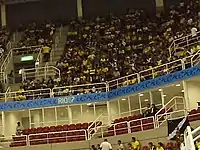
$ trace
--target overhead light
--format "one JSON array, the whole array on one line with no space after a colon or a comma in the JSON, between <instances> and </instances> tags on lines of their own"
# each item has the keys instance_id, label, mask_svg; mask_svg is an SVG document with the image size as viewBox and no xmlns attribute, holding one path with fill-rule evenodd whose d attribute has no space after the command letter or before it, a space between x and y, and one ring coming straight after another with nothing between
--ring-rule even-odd
<instances>
[{"instance_id":1,"label":"overhead light","mask_svg":"<svg viewBox=\"0 0 200 150\"><path fill-rule=\"evenodd\" d=\"M182 86L180 84L176 84L177 87Z\"/></svg>"},{"instance_id":2,"label":"overhead light","mask_svg":"<svg viewBox=\"0 0 200 150\"><path fill-rule=\"evenodd\" d=\"M143 101L147 102L150 100L146 99Z\"/></svg>"},{"instance_id":3,"label":"overhead light","mask_svg":"<svg viewBox=\"0 0 200 150\"><path fill-rule=\"evenodd\" d=\"M140 93L139 95L140 97L144 96L144 94Z\"/></svg>"},{"instance_id":4,"label":"overhead light","mask_svg":"<svg viewBox=\"0 0 200 150\"><path fill-rule=\"evenodd\" d=\"M184 92L184 90L180 91L183 92Z\"/></svg>"},{"instance_id":5,"label":"overhead light","mask_svg":"<svg viewBox=\"0 0 200 150\"><path fill-rule=\"evenodd\" d=\"M162 90L163 89L159 89L160 93Z\"/></svg>"},{"instance_id":6,"label":"overhead light","mask_svg":"<svg viewBox=\"0 0 200 150\"><path fill-rule=\"evenodd\" d=\"M88 103L87 106L90 106L91 104L92 103Z\"/></svg>"},{"instance_id":7,"label":"overhead light","mask_svg":"<svg viewBox=\"0 0 200 150\"><path fill-rule=\"evenodd\" d=\"M127 99L123 98L122 98L123 101Z\"/></svg>"},{"instance_id":8,"label":"overhead light","mask_svg":"<svg viewBox=\"0 0 200 150\"><path fill-rule=\"evenodd\" d=\"M163 97L166 97L166 95L163 95Z\"/></svg>"}]
</instances>

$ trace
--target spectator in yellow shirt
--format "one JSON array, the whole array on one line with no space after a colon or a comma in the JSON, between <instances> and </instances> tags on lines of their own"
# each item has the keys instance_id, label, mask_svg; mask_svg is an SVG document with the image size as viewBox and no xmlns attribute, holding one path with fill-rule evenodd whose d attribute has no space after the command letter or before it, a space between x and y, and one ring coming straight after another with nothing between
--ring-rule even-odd
<instances>
[{"instance_id":1,"label":"spectator in yellow shirt","mask_svg":"<svg viewBox=\"0 0 200 150\"><path fill-rule=\"evenodd\" d=\"M132 137L132 142L131 143L133 150L140 150L141 149L140 146L141 148L140 143L138 140L137 141L135 137Z\"/></svg>"},{"instance_id":2,"label":"spectator in yellow shirt","mask_svg":"<svg viewBox=\"0 0 200 150\"><path fill-rule=\"evenodd\" d=\"M163 143L159 142L157 147L156 150L164 150L164 148Z\"/></svg>"},{"instance_id":3,"label":"spectator in yellow shirt","mask_svg":"<svg viewBox=\"0 0 200 150\"><path fill-rule=\"evenodd\" d=\"M196 141L196 149L199 150L200 150L200 139Z\"/></svg>"},{"instance_id":4,"label":"spectator in yellow shirt","mask_svg":"<svg viewBox=\"0 0 200 150\"><path fill-rule=\"evenodd\" d=\"M50 52L51 48L46 45L42 47L42 52L44 56L44 62L48 62L50 57Z\"/></svg>"}]
</instances>

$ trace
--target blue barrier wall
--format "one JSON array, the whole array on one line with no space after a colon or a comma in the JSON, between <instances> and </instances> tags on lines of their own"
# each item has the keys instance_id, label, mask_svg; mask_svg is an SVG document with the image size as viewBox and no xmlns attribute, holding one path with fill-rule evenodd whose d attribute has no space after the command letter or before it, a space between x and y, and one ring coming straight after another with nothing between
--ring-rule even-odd
<instances>
[{"instance_id":1,"label":"blue barrier wall","mask_svg":"<svg viewBox=\"0 0 200 150\"><path fill-rule=\"evenodd\" d=\"M29 100L17 102L10 102L0 103L0 110L3 111L12 110L16 110L32 108L48 107L51 106L64 105L78 103L86 103L102 101L111 100L111 99L126 95L131 94L158 87L169 84L173 82L175 82L198 76L200 75L200 66L195 66L195 67L187 69L173 73L153 79L144 81L140 83L112 90L113 91L98 93L85 94L81 95L69 96L61 97L49 98L34 100Z\"/></svg>"}]
</instances>

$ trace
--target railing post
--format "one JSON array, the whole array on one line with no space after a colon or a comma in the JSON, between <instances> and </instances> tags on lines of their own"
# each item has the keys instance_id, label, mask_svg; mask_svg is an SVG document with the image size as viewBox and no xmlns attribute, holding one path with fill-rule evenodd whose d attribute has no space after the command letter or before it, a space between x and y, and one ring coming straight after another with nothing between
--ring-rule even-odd
<instances>
[{"instance_id":1,"label":"railing post","mask_svg":"<svg viewBox=\"0 0 200 150\"><path fill-rule=\"evenodd\" d=\"M114 134L116 137L116 131L115 124L113 126Z\"/></svg>"},{"instance_id":2,"label":"railing post","mask_svg":"<svg viewBox=\"0 0 200 150\"><path fill-rule=\"evenodd\" d=\"M106 81L105 83L106 87L106 92L110 91L109 90L109 82Z\"/></svg>"},{"instance_id":3,"label":"railing post","mask_svg":"<svg viewBox=\"0 0 200 150\"><path fill-rule=\"evenodd\" d=\"M168 64L166 64L166 69L167 75L169 73Z\"/></svg>"},{"instance_id":4,"label":"railing post","mask_svg":"<svg viewBox=\"0 0 200 150\"><path fill-rule=\"evenodd\" d=\"M182 58L181 60L182 70L186 69L185 68L185 62Z\"/></svg>"},{"instance_id":5,"label":"railing post","mask_svg":"<svg viewBox=\"0 0 200 150\"><path fill-rule=\"evenodd\" d=\"M143 126L142 119L140 119L141 130L143 131Z\"/></svg>"},{"instance_id":6,"label":"railing post","mask_svg":"<svg viewBox=\"0 0 200 150\"><path fill-rule=\"evenodd\" d=\"M140 74L138 72L137 75L137 79L139 84L141 82L140 78Z\"/></svg>"},{"instance_id":7,"label":"railing post","mask_svg":"<svg viewBox=\"0 0 200 150\"><path fill-rule=\"evenodd\" d=\"M130 120L128 123L127 121L128 133L131 133Z\"/></svg>"},{"instance_id":8,"label":"railing post","mask_svg":"<svg viewBox=\"0 0 200 150\"><path fill-rule=\"evenodd\" d=\"M152 70L152 77L154 80L154 68L150 69Z\"/></svg>"}]
</instances>

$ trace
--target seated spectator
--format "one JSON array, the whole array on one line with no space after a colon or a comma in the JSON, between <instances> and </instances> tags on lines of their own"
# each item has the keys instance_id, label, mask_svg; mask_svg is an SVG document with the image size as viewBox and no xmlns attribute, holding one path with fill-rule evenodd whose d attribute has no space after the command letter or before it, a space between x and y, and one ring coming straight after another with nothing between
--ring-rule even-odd
<instances>
[{"instance_id":1,"label":"seated spectator","mask_svg":"<svg viewBox=\"0 0 200 150\"><path fill-rule=\"evenodd\" d=\"M96 150L98 149L94 146L96 145L93 145L91 146L92 150Z\"/></svg>"},{"instance_id":2,"label":"seated spectator","mask_svg":"<svg viewBox=\"0 0 200 150\"><path fill-rule=\"evenodd\" d=\"M148 102L147 107L147 108L143 114L144 117L150 117L151 115L151 110L152 112L151 106Z\"/></svg>"},{"instance_id":3,"label":"seated spectator","mask_svg":"<svg viewBox=\"0 0 200 150\"><path fill-rule=\"evenodd\" d=\"M97 144L97 149L100 150L101 150L100 145L101 144Z\"/></svg>"},{"instance_id":4,"label":"seated spectator","mask_svg":"<svg viewBox=\"0 0 200 150\"><path fill-rule=\"evenodd\" d=\"M156 146L151 142L148 143L149 149L150 150L156 150Z\"/></svg>"},{"instance_id":5,"label":"seated spectator","mask_svg":"<svg viewBox=\"0 0 200 150\"><path fill-rule=\"evenodd\" d=\"M31 23L33 24L30 24L26 27L25 25L22 29L21 32L23 32L22 38L19 43L20 48L21 47L25 47L39 45L47 44L51 45L53 43L52 39L55 32L55 25L51 23L47 23L42 25L39 25L35 23Z\"/></svg>"},{"instance_id":6,"label":"seated spectator","mask_svg":"<svg viewBox=\"0 0 200 150\"><path fill-rule=\"evenodd\" d=\"M117 142L118 146L117 150L124 150L124 146L121 141L122 140L118 140L118 144Z\"/></svg>"},{"instance_id":7,"label":"seated spectator","mask_svg":"<svg viewBox=\"0 0 200 150\"><path fill-rule=\"evenodd\" d=\"M133 150L140 150L141 148L140 142L138 140L137 141L135 137L132 137L132 142L131 143Z\"/></svg>"},{"instance_id":8,"label":"seated spectator","mask_svg":"<svg viewBox=\"0 0 200 150\"><path fill-rule=\"evenodd\" d=\"M160 142L159 142L157 146L156 150L164 150L164 144Z\"/></svg>"},{"instance_id":9,"label":"seated spectator","mask_svg":"<svg viewBox=\"0 0 200 150\"><path fill-rule=\"evenodd\" d=\"M19 136L23 134L23 131L24 129L20 122L17 122L16 133L17 136Z\"/></svg>"},{"instance_id":10,"label":"seated spectator","mask_svg":"<svg viewBox=\"0 0 200 150\"><path fill-rule=\"evenodd\" d=\"M128 143L128 150L134 150L131 143Z\"/></svg>"},{"instance_id":11,"label":"seated spectator","mask_svg":"<svg viewBox=\"0 0 200 150\"><path fill-rule=\"evenodd\" d=\"M188 56L187 48L181 47L179 52L170 56L169 53L169 47L172 41L178 38L182 37L191 33L191 28L195 27L198 31L199 18L198 13L199 6L197 1L191 1L180 4L182 5L170 8L169 13L159 13L154 16L148 16L144 10L129 10L124 16L117 16L111 15L106 18L98 17L94 20L73 20L70 24L63 55L57 63L57 67L61 70L61 74L64 79L63 86L68 85L72 85L102 82L114 79L139 72L146 69L150 69L156 66L161 65L174 60ZM181 69L179 68L175 68L168 70L168 68L163 67L163 69L148 73L141 74L141 81L150 79L157 76L164 74L167 72L171 72ZM124 86L137 83L137 79L133 78L131 79L126 79L126 81L121 81L125 83L119 86ZM156 29L158 25L160 28Z\"/></svg>"},{"instance_id":12,"label":"seated spectator","mask_svg":"<svg viewBox=\"0 0 200 150\"><path fill-rule=\"evenodd\" d=\"M152 104L150 112L151 116L154 116L157 112L159 109L154 105L156 104Z\"/></svg>"}]
</instances>

